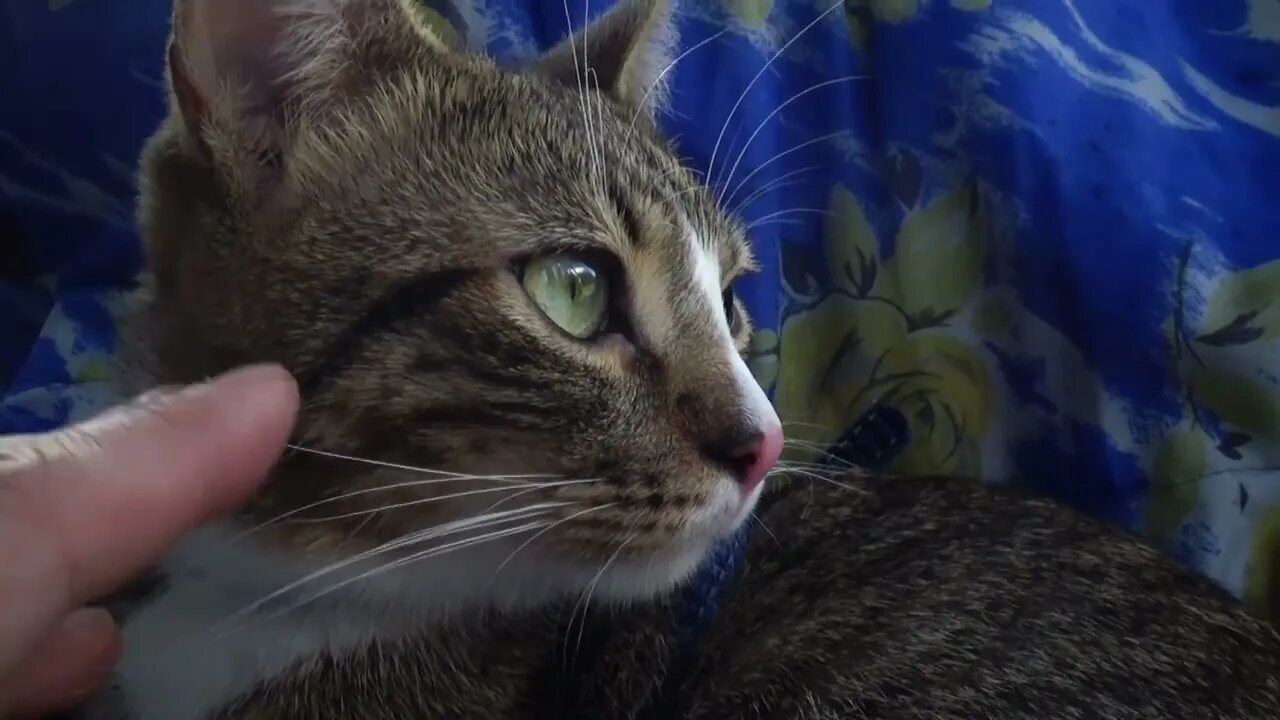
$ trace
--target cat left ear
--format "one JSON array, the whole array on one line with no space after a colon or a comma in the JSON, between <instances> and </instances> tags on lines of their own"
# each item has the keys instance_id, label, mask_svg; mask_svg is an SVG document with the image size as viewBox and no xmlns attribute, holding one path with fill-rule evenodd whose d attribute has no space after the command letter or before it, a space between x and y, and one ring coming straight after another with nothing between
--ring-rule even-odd
<instances>
[{"instance_id":1,"label":"cat left ear","mask_svg":"<svg viewBox=\"0 0 1280 720\"><path fill-rule=\"evenodd\" d=\"M174 93L173 100L191 137L207 151L207 136L213 128L234 139L235 151L247 151L255 160L278 158L287 151L297 118L369 86L374 78L399 58L412 57L414 53L446 49L444 43L428 29L413 0L174 0L173 30L169 49L169 76Z\"/></svg>"},{"instance_id":2,"label":"cat left ear","mask_svg":"<svg viewBox=\"0 0 1280 720\"><path fill-rule=\"evenodd\" d=\"M533 63L532 69L574 88L584 87L597 88L618 102L651 120L664 108L667 97L666 82L673 51L677 44L670 0L620 0L615 6L583 30L568 37Z\"/></svg>"}]
</instances>

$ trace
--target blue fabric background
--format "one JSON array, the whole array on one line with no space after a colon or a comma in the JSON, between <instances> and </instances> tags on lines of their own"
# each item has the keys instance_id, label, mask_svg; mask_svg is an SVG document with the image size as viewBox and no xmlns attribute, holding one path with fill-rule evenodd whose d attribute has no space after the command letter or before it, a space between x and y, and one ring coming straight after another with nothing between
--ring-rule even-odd
<instances>
[{"instance_id":1,"label":"blue fabric background","mask_svg":"<svg viewBox=\"0 0 1280 720\"><path fill-rule=\"evenodd\" d=\"M692 167L704 171L748 222L765 270L739 288L762 327L750 360L787 423L794 461L813 459L874 402L890 403L909 417L914 438L895 470L980 475L994 483L1016 478L1081 508L1157 537L1169 550L1270 614L1280 598L1280 275L1280 0L845 0L686 0L681 9L682 50L723 31L675 67L672 111L663 120ZM114 315L139 266L132 176L138 149L163 112L161 57L168 24L168 0L54 0L0 6L0 398L0 432L40 431L92 413L110 402ZM489 0L438 8L441 28L505 58L530 54L560 39L569 28L561 2ZM568 0L574 27L605 7Z\"/></svg>"}]
</instances>

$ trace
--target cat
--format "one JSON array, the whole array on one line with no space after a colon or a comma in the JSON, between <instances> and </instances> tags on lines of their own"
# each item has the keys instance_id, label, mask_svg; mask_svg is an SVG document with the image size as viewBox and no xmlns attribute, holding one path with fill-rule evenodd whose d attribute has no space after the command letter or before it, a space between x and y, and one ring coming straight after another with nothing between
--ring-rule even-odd
<instances>
[{"instance_id":1,"label":"cat","mask_svg":"<svg viewBox=\"0 0 1280 720\"><path fill-rule=\"evenodd\" d=\"M355 720L379 718L835 718L1112 717L1259 718L1280 711L1280 637L1205 580L1128 534L1045 501L959 479L807 474L773 486L783 441L780 421L741 358L752 324L731 287L754 263L744 228L721 210L656 130L675 41L666 0L622 0L577 35L514 69L454 47L431 31L411 0L176 0L168 60L169 114L142 154L139 214L149 271L126 330L140 385L189 383L246 362L280 361L298 377L303 399L293 447L244 511L197 529L168 556L145 591L120 604L125 651L114 681L81 714L95 720ZM740 541L708 605L685 601L705 561Z\"/></svg>"}]
</instances>

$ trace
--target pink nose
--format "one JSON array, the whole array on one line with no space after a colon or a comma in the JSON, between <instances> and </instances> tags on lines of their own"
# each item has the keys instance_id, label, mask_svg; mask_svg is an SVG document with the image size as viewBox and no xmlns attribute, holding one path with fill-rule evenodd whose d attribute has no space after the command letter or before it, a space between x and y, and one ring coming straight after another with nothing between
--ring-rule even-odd
<instances>
[{"instance_id":1,"label":"pink nose","mask_svg":"<svg viewBox=\"0 0 1280 720\"><path fill-rule=\"evenodd\" d=\"M740 485L743 494L749 494L762 482L777 463L783 447L783 434L780 424L774 422L748 433L737 436L731 443L723 443L707 448L708 454L725 466L729 468Z\"/></svg>"}]
</instances>

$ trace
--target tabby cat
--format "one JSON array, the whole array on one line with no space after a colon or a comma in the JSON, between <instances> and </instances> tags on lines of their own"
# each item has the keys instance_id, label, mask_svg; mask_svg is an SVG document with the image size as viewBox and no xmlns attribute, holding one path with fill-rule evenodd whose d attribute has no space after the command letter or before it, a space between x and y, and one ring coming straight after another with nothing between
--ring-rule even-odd
<instances>
[{"instance_id":1,"label":"tabby cat","mask_svg":"<svg viewBox=\"0 0 1280 720\"><path fill-rule=\"evenodd\" d=\"M1280 714L1280 638L1203 580L1123 533L1050 504L966 481L852 476L795 480L761 496L783 444L779 420L740 357L751 330L730 284L753 266L746 234L683 167L654 128L675 40L664 0L624 0L574 38L514 69L454 48L431 31L411 0L177 0L168 60L171 111L142 157L141 219L151 274L130 324L146 383L189 383L249 361L281 361L299 378L304 398L295 443L259 496L239 514L202 527L181 544L124 613L125 655L114 682L84 713L114 720L313 720L505 718L958 718L1003 717L1265 718ZM704 561L742 532L746 545L702 621L691 620L683 588Z\"/></svg>"}]
</instances>

